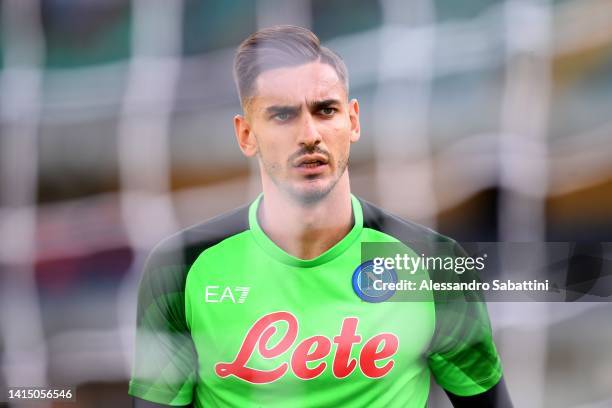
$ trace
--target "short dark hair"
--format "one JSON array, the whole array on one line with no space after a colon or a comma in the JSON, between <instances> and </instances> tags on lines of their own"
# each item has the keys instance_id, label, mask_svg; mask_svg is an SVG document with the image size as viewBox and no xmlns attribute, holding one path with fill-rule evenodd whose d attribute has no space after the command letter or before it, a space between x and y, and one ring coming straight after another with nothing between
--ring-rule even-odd
<instances>
[{"instance_id":1,"label":"short dark hair","mask_svg":"<svg viewBox=\"0 0 612 408\"><path fill-rule=\"evenodd\" d=\"M345 88L348 96L348 75L346 66L340 56L328 48L321 45L318 37L309 30L298 26L286 25L279 25L260 30L252 34L241 43L237 50L234 60L234 77L242 106L253 95L255 82L259 74L268 70L284 67L296 66L316 61L330 65L335 71Z\"/></svg>"}]
</instances>

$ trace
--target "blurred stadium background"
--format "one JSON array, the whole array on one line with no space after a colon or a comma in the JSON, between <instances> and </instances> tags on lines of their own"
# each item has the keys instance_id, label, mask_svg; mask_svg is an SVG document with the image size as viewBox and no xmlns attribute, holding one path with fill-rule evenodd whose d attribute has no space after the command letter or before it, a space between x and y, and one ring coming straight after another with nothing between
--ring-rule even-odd
<instances>
[{"instance_id":1,"label":"blurred stadium background","mask_svg":"<svg viewBox=\"0 0 612 408\"><path fill-rule=\"evenodd\" d=\"M159 239L179 229L249 201L259 192L256 165L243 158L234 141L231 117L240 110L231 75L232 54L240 41L257 28L285 22L310 27L346 60L351 78L351 95L361 102L363 136L352 152L351 174L354 192L386 208L463 241L612 241L612 0L420 0L180 1L158 0L2 0L0 10L0 386L63 384L77 387L77 404L36 404L49 407L129 407L127 392L135 314L135 293L144 256ZM517 407L612 407L612 303L497 304L489 306L510 389ZM433 391L430 407L449 406L439 391Z\"/></svg>"}]
</instances>

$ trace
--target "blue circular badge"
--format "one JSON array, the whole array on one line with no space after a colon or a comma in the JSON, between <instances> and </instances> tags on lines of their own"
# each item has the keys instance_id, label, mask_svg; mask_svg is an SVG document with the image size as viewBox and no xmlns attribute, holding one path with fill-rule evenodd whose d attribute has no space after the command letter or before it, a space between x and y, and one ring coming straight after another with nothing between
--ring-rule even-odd
<instances>
[{"instance_id":1,"label":"blue circular badge","mask_svg":"<svg viewBox=\"0 0 612 408\"><path fill-rule=\"evenodd\" d=\"M378 274L374 272L374 264L372 259L363 263L356 268L352 276L352 285L355 292L362 300L372 303L377 303L382 302L390 298L396 291L386 288L383 289L383 283L397 283L397 275L394 269L390 269L384 268L383 272Z\"/></svg>"}]
</instances>

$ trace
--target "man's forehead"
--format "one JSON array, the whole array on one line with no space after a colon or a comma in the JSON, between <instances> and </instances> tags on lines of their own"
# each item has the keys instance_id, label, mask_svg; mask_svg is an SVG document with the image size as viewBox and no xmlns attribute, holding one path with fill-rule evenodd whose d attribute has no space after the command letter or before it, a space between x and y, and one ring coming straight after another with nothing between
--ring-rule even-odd
<instances>
[{"instance_id":1,"label":"man's forehead","mask_svg":"<svg viewBox=\"0 0 612 408\"><path fill-rule=\"evenodd\" d=\"M266 71L260 74L256 80L253 99L264 104L282 104L293 105L321 100L331 99L346 100L346 92L343 84L333 67L327 64L316 62L293 67L284 67Z\"/></svg>"}]
</instances>

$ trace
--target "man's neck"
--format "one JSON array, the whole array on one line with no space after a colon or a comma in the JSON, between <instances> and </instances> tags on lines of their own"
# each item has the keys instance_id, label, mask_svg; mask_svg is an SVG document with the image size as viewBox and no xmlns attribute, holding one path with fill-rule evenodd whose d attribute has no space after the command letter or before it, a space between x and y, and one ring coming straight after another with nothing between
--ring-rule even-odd
<instances>
[{"instance_id":1,"label":"man's neck","mask_svg":"<svg viewBox=\"0 0 612 408\"><path fill-rule=\"evenodd\" d=\"M286 252L300 259L313 259L320 255L344 238L352 228L353 223L352 208L348 176L348 172L345 172L331 192L317 203L306 205L297 202L274 187L268 189L264 184L264 198L258 212L259 224L268 237Z\"/></svg>"}]
</instances>

